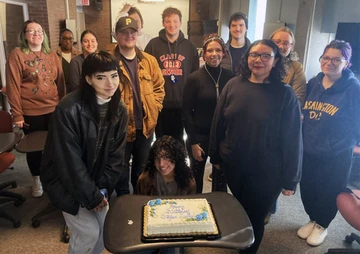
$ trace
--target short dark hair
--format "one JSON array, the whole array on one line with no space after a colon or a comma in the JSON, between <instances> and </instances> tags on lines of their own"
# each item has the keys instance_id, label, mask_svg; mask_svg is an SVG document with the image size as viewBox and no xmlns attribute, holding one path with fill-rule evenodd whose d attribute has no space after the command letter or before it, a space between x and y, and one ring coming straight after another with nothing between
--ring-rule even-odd
<instances>
[{"instance_id":1,"label":"short dark hair","mask_svg":"<svg viewBox=\"0 0 360 254\"><path fill-rule=\"evenodd\" d=\"M326 46L320 58L324 55L329 48L332 48L337 49L341 51L341 53L345 59L346 60L348 61L348 65L345 67L347 68L351 67L351 62L350 62L352 55L352 48L350 44L350 43L347 42L342 40L333 40Z\"/></svg>"},{"instance_id":2,"label":"short dark hair","mask_svg":"<svg viewBox=\"0 0 360 254\"><path fill-rule=\"evenodd\" d=\"M241 12L237 12L233 13L230 17L229 24L229 29L231 26L232 21L243 20L244 20L246 28L248 29L248 20L247 15Z\"/></svg>"},{"instance_id":3,"label":"short dark hair","mask_svg":"<svg viewBox=\"0 0 360 254\"><path fill-rule=\"evenodd\" d=\"M273 83L281 82L285 76L286 75L286 71L284 61L284 57L280 54L278 46L271 40L267 39L261 39L263 40L258 40L252 43L247 50L240 62L240 66L239 71L242 76L247 79L251 77L251 71L248 66L248 57L250 52L253 47L260 44L265 45L271 48L274 54L274 60L278 59L277 60L275 67L273 67L267 79L270 82L275 82Z\"/></svg>"},{"instance_id":4,"label":"short dark hair","mask_svg":"<svg viewBox=\"0 0 360 254\"><path fill-rule=\"evenodd\" d=\"M59 39L59 46L61 46L61 43L60 42L62 37L65 32L70 32L73 36L73 33L70 29L64 28L60 30Z\"/></svg>"},{"instance_id":5,"label":"short dark hair","mask_svg":"<svg viewBox=\"0 0 360 254\"><path fill-rule=\"evenodd\" d=\"M135 13L137 13L139 15L141 22L141 28L143 28L144 23L143 18L138 8L137 8L133 6L129 8L128 14L129 16Z\"/></svg>"},{"instance_id":6,"label":"short dark hair","mask_svg":"<svg viewBox=\"0 0 360 254\"><path fill-rule=\"evenodd\" d=\"M166 17L170 16L174 14L179 16L180 21L182 21L182 15L180 11L176 8L172 7L169 7L165 9L164 10L162 14L162 21L164 22L165 17Z\"/></svg>"},{"instance_id":7,"label":"short dark hair","mask_svg":"<svg viewBox=\"0 0 360 254\"><path fill-rule=\"evenodd\" d=\"M82 77L80 85L80 89L84 92L84 102L90 106L91 110L96 121L99 121L100 117L99 109L97 103L97 99L95 91L93 87L87 82L85 77L88 76L90 77L96 73L100 72L104 72L116 70L118 73L121 83L123 78L123 74L119 66L119 62L112 55L105 51L98 51L100 52L95 52L87 56L82 66ZM109 109L107 115L108 120L114 120L117 116L117 111L119 106L121 94L120 89L117 89L111 99L109 103Z\"/></svg>"},{"instance_id":8,"label":"short dark hair","mask_svg":"<svg viewBox=\"0 0 360 254\"><path fill-rule=\"evenodd\" d=\"M157 157L161 152L165 152L169 158L171 162L175 164L174 172L175 174L175 179L180 189L185 189L190 186L191 180L193 179L193 175L191 170L186 162L187 154L185 147L180 141L171 136L164 135L155 141L149 151L147 160L144 166L144 171L149 171L149 175L152 177L157 170L155 166L155 161Z\"/></svg>"}]
</instances>

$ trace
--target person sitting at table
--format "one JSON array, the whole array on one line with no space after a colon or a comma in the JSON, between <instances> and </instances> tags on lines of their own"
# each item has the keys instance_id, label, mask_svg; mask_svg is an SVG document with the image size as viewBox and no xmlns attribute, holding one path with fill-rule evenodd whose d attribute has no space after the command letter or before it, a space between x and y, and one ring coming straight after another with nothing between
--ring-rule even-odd
<instances>
[{"instance_id":1,"label":"person sitting at table","mask_svg":"<svg viewBox=\"0 0 360 254\"><path fill-rule=\"evenodd\" d=\"M128 115L125 105L121 100L119 85L123 75L121 71L117 60L107 52L101 51L97 53L92 53L85 59L82 70L82 80L80 88L64 97L56 108L51 120L40 171L41 180L51 202L62 211L67 225L72 233L70 238L69 253L100 253L104 250L103 235L103 225L108 209L108 196L110 196L121 174L125 149Z\"/></svg>"},{"instance_id":2,"label":"person sitting at table","mask_svg":"<svg viewBox=\"0 0 360 254\"><path fill-rule=\"evenodd\" d=\"M179 141L171 136L167 136L165 135L155 141L150 150L145 164L144 169L137 182L135 193L141 195L188 195L196 193L196 183L192 172L186 162L187 153L186 153L184 145Z\"/></svg>"}]
</instances>

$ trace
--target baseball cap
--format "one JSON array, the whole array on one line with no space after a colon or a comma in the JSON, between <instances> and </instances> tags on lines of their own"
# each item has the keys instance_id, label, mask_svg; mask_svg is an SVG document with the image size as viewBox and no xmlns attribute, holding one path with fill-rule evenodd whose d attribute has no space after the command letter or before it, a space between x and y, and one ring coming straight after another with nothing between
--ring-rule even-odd
<instances>
[{"instance_id":1,"label":"baseball cap","mask_svg":"<svg viewBox=\"0 0 360 254\"><path fill-rule=\"evenodd\" d=\"M136 31L138 30L137 21L131 17L122 17L116 22L115 32L120 32L128 28L131 28L135 30Z\"/></svg>"}]
</instances>

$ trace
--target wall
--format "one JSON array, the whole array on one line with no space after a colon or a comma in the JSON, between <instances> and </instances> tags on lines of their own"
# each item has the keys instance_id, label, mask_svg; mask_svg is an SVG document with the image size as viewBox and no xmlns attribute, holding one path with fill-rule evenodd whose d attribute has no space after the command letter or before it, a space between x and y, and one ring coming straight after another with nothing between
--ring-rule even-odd
<instances>
[{"instance_id":1,"label":"wall","mask_svg":"<svg viewBox=\"0 0 360 254\"><path fill-rule=\"evenodd\" d=\"M52 49L56 49L58 47L60 30L64 28L65 28L66 10L65 0L47 0L48 12L49 29L50 39L50 44ZM69 18L72 19L76 19L76 0L68 0L69 4ZM75 32L77 31L72 31Z\"/></svg>"},{"instance_id":2,"label":"wall","mask_svg":"<svg viewBox=\"0 0 360 254\"><path fill-rule=\"evenodd\" d=\"M360 22L359 10L360 8L360 0L345 0L347 1L339 0L327 0L325 5L323 18L322 23L321 31L327 33L336 33L337 25L338 22Z\"/></svg>"},{"instance_id":3,"label":"wall","mask_svg":"<svg viewBox=\"0 0 360 254\"><path fill-rule=\"evenodd\" d=\"M6 36L5 47L6 59L9 54L11 50L18 46L18 35L21 29L24 19L22 12L23 11L22 6L10 4L6 4Z\"/></svg>"},{"instance_id":4,"label":"wall","mask_svg":"<svg viewBox=\"0 0 360 254\"><path fill-rule=\"evenodd\" d=\"M27 0L26 3L28 4L29 14L29 19L34 19L40 22L44 27L49 37L50 47L55 50L58 46L59 40L59 35L60 29L64 28L65 26L64 20L66 19L66 14L65 1L53 0ZM76 0L69 0L70 18L72 19L76 19ZM48 7L51 6L51 8Z\"/></svg>"},{"instance_id":5,"label":"wall","mask_svg":"<svg viewBox=\"0 0 360 254\"><path fill-rule=\"evenodd\" d=\"M269 38L273 31L281 27L283 27L285 22L287 26L295 32L295 26L297 19L299 0L267 0L267 7L264 27L263 38Z\"/></svg>"},{"instance_id":6,"label":"wall","mask_svg":"<svg viewBox=\"0 0 360 254\"><path fill-rule=\"evenodd\" d=\"M97 10L94 4L94 1L91 1L91 6L83 6L83 11L85 15L85 29L89 29L94 31L98 37L98 48L104 50L106 49L106 45L111 42L111 7L110 0L103 0L103 10L101 11ZM116 1L119 2L121 1Z\"/></svg>"},{"instance_id":7,"label":"wall","mask_svg":"<svg viewBox=\"0 0 360 254\"><path fill-rule=\"evenodd\" d=\"M224 39L225 43L229 38L229 17L235 12L241 11L247 15L248 15L249 9L249 0L220 0L219 31L220 36Z\"/></svg>"}]
</instances>

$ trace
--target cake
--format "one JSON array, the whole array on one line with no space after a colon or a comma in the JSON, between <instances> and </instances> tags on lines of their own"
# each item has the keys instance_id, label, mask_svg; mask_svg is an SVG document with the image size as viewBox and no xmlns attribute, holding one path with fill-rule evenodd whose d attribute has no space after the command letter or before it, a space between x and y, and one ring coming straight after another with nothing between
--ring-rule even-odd
<instances>
[{"instance_id":1,"label":"cake","mask_svg":"<svg viewBox=\"0 0 360 254\"><path fill-rule=\"evenodd\" d=\"M193 235L211 235L218 234L218 231L212 211L206 199L154 199L147 202L144 209L144 236L150 236Z\"/></svg>"}]
</instances>

